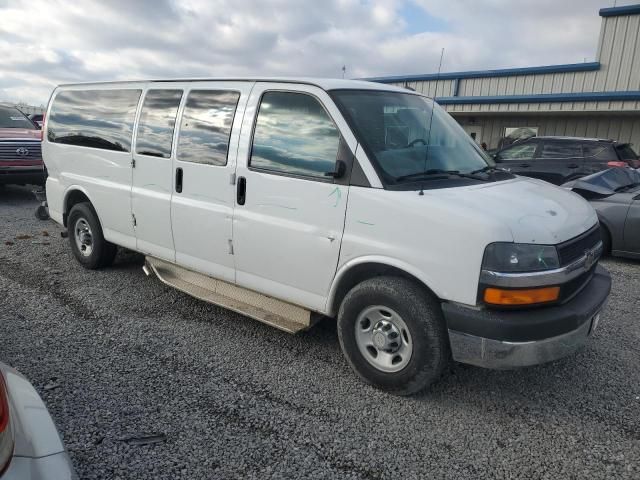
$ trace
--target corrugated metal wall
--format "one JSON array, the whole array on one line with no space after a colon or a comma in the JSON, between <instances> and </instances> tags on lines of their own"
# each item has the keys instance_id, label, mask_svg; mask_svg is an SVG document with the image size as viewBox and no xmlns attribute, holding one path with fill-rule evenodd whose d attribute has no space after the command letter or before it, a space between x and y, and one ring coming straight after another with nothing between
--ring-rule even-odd
<instances>
[{"instance_id":1,"label":"corrugated metal wall","mask_svg":"<svg viewBox=\"0 0 640 480\"><path fill-rule=\"evenodd\" d=\"M640 150L640 115L556 115L512 115L500 116L490 115L471 117L456 115L455 118L463 125L475 125L483 128L478 142L486 142L489 148L496 148L500 139L504 136L505 128L530 126L539 128L538 135L572 136L613 139L623 142L634 143L636 151Z\"/></svg>"},{"instance_id":2,"label":"corrugated metal wall","mask_svg":"<svg viewBox=\"0 0 640 480\"><path fill-rule=\"evenodd\" d=\"M596 71L537 74L476 78L460 78L457 96L496 96L565 93L616 91L640 91L640 14L607 17L603 17L596 56L601 65L600 69ZM524 103L504 104L466 104L446 105L447 110L451 112L472 112L476 113L509 112L632 111L640 110L640 101L606 101L601 102ZM439 80L436 93L436 80L395 83L401 86L408 86L429 96L445 97L455 95L455 80Z\"/></svg>"}]
</instances>

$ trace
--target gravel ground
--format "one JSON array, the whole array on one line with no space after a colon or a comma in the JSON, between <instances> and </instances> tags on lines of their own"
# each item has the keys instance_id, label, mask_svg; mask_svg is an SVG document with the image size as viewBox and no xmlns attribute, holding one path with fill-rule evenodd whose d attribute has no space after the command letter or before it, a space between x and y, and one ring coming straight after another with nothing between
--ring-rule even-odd
<instances>
[{"instance_id":1,"label":"gravel ground","mask_svg":"<svg viewBox=\"0 0 640 480\"><path fill-rule=\"evenodd\" d=\"M1 324L0 359L22 371L40 392L59 428L81 479L310 478L628 478L640 478L640 262L605 260L615 280L608 309L592 342L576 356L553 364L517 371L491 371L455 364L445 379L423 395L399 399L363 385L350 370L340 352L334 323L326 320L310 331L293 337L244 317L194 299L162 285L157 279L143 276L141 256L121 251L113 267L99 272L86 271L76 263L58 225L34 219L35 202L26 188L8 187L0 191L0 320ZM161 435L154 444L141 445L129 439L143 435Z\"/></svg>"}]
</instances>

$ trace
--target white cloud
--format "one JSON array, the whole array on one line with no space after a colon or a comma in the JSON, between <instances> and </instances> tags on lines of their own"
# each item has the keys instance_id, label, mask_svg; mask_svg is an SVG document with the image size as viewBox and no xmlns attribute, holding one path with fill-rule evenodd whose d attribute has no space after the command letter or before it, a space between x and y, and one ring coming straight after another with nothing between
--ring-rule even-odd
<instances>
[{"instance_id":1,"label":"white cloud","mask_svg":"<svg viewBox=\"0 0 640 480\"><path fill-rule=\"evenodd\" d=\"M353 77L432 72L436 70L441 48L446 48L443 71L579 62L585 57L593 60L599 29L601 0L558 1L554 0L410 0L424 9L425 16L442 20L448 30L408 34L405 28L409 19L402 18L403 0L86 0L74 3L60 0L6 0L0 4L0 100L24 100L38 104L46 102L52 87L61 82L172 77L252 75L340 76L342 64L347 65L347 76Z\"/></svg>"}]
</instances>

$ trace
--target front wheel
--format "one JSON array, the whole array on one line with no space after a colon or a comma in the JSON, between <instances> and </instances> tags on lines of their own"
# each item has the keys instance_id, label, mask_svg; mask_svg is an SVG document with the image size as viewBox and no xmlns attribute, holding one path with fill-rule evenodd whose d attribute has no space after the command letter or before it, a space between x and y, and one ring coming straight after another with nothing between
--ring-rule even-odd
<instances>
[{"instance_id":1,"label":"front wheel","mask_svg":"<svg viewBox=\"0 0 640 480\"><path fill-rule=\"evenodd\" d=\"M352 289L343 300L338 316L338 335L343 352L354 371L366 382L386 391L400 395L409 395L428 387L440 377L450 358L448 337L439 302L431 295L413 281L398 277L377 277L363 282Z\"/></svg>"}]
</instances>

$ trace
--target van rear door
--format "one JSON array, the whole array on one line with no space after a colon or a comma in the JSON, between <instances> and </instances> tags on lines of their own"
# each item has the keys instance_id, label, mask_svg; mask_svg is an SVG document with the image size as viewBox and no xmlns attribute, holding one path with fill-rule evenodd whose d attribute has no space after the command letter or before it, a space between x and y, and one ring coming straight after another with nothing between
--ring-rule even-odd
<instances>
[{"instance_id":1,"label":"van rear door","mask_svg":"<svg viewBox=\"0 0 640 480\"><path fill-rule=\"evenodd\" d=\"M346 176L339 179L332 177L339 156L350 150L340 132L348 133L350 142L355 141L344 120L326 92L314 86L298 84L256 83L246 109L238 158L233 237L237 284L314 310L323 311L331 282L336 271L343 231L348 192Z\"/></svg>"},{"instance_id":2,"label":"van rear door","mask_svg":"<svg viewBox=\"0 0 640 480\"><path fill-rule=\"evenodd\" d=\"M180 117L178 139L173 164L173 192L171 204L172 228L176 254L176 263L208 275L230 282L235 282L235 268L232 247L232 224L235 190L233 183L239 134L245 105L253 82L199 82L190 85Z\"/></svg>"},{"instance_id":3,"label":"van rear door","mask_svg":"<svg viewBox=\"0 0 640 480\"><path fill-rule=\"evenodd\" d=\"M141 111L138 118L133 155L134 164L132 182L131 207L134 220L136 237L136 247L138 251L173 262L175 258L175 253L171 227L170 206L173 179L172 156L174 152L174 129L179 107L183 94L183 88L177 84L154 84L146 91Z\"/></svg>"}]
</instances>

